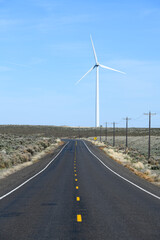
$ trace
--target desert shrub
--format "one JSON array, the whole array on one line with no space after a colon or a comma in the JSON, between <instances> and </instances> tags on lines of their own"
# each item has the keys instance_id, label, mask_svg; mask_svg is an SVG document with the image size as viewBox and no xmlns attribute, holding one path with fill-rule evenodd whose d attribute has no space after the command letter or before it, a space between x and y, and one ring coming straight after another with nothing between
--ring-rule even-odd
<instances>
[{"instance_id":1,"label":"desert shrub","mask_svg":"<svg viewBox=\"0 0 160 240\"><path fill-rule=\"evenodd\" d=\"M31 155L30 155L26 153L21 153L20 155L19 153L19 158L21 163L26 162L31 160Z\"/></svg>"},{"instance_id":2,"label":"desert shrub","mask_svg":"<svg viewBox=\"0 0 160 240\"><path fill-rule=\"evenodd\" d=\"M41 150L39 146L38 145L34 145L33 148L35 152L39 152Z\"/></svg>"},{"instance_id":3,"label":"desert shrub","mask_svg":"<svg viewBox=\"0 0 160 240\"><path fill-rule=\"evenodd\" d=\"M40 141L39 143L44 149L48 147L49 145L50 144L46 141Z\"/></svg>"},{"instance_id":4,"label":"desert shrub","mask_svg":"<svg viewBox=\"0 0 160 240\"><path fill-rule=\"evenodd\" d=\"M34 155L34 151L35 152L32 146L28 146L30 147L26 148L26 151L30 153L32 155Z\"/></svg>"},{"instance_id":5,"label":"desert shrub","mask_svg":"<svg viewBox=\"0 0 160 240\"><path fill-rule=\"evenodd\" d=\"M0 161L0 169L6 168L5 167L5 165L4 161Z\"/></svg>"},{"instance_id":6,"label":"desert shrub","mask_svg":"<svg viewBox=\"0 0 160 240\"><path fill-rule=\"evenodd\" d=\"M9 156L8 158L6 154L0 154L0 168L6 168L11 167L11 164L12 166Z\"/></svg>"},{"instance_id":7,"label":"desert shrub","mask_svg":"<svg viewBox=\"0 0 160 240\"><path fill-rule=\"evenodd\" d=\"M10 160L11 159L8 159L4 161L4 164L5 168L8 168L12 166L12 164Z\"/></svg>"},{"instance_id":8,"label":"desert shrub","mask_svg":"<svg viewBox=\"0 0 160 240\"><path fill-rule=\"evenodd\" d=\"M16 165L20 163L21 162L19 156L19 154L18 153L14 153L10 158L12 160L10 160L12 164L12 165Z\"/></svg>"},{"instance_id":9,"label":"desert shrub","mask_svg":"<svg viewBox=\"0 0 160 240\"><path fill-rule=\"evenodd\" d=\"M44 137L43 134L39 133L33 135L32 133L32 136L30 130L28 135L28 132L27 134L28 128L29 127L23 127L26 132L26 134L19 134L13 130L13 134L0 134L0 168L7 168L11 166L16 165L23 162L30 161L32 156L37 152L41 152L42 151L49 146L54 142L55 142L55 138L53 137Z\"/></svg>"},{"instance_id":10,"label":"desert shrub","mask_svg":"<svg viewBox=\"0 0 160 240\"><path fill-rule=\"evenodd\" d=\"M5 168L4 159L1 153L0 155L0 168Z\"/></svg>"}]
</instances>

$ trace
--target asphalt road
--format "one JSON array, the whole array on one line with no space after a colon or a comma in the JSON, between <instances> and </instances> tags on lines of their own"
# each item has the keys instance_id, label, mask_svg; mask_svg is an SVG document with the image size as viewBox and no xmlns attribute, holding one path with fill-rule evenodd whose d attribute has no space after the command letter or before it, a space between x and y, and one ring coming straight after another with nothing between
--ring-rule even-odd
<instances>
[{"instance_id":1,"label":"asphalt road","mask_svg":"<svg viewBox=\"0 0 160 240\"><path fill-rule=\"evenodd\" d=\"M105 239L142 240L160 240L160 198L160 192L159 188L143 180L136 176L127 169L107 157L94 146L87 142L88 147L93 153L92 155L83 142L79 140L78 141L70 140L56 159L41 173L7 196L0 200L0 240L45 240L49 239L58 240L69 240L73 239L82 240L101 240ZM102 163L93 155L94 153L102 162ZM109 169L102 164L108 165Z\"/></svg>"}]
</instances>

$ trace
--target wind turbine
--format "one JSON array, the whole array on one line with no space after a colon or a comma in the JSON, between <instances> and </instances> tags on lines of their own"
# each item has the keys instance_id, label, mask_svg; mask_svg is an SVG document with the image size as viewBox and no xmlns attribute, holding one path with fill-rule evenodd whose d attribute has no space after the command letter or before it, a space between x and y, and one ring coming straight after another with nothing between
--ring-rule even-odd
<instances>
[{"instance_id":1,"label":"wind turbine","mask_svg":"<svg viewBox=\"0 0 160 240\"><path fill-rule=\"evenodd\" d=\"M96 127L97 127L101 126L99 124L99 67L100 67L110 70L115 71L120 73L125 74L124 72L111 68L107 66L105 66L99 63L97 59L97 57L94 46L93 41L91 35L90 35L93 51L95 60L95 64L81 79L76 82L77 85L89 72L91 72L95 67L96 69Z\"/></svg>"}]
</instances>

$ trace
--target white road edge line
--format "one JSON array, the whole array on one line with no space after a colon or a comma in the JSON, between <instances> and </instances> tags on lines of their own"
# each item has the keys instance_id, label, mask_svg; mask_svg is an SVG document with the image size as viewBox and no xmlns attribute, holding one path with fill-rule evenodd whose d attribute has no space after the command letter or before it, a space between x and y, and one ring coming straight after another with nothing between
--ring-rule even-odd
<instances>
[{"instance_id":1,"label":"white road edge line","mask_svg":"<svg viewBox=\"0 0 160 240\"><path fill-rule=\"evenodd\" d=\"M67 142L59 152L46 166L40 171L34 175L30 178L28 179L24 182L9 192L4 195L0 197L0 201L1 200L17 190L23 186L37 176L47 169L52 162L58 157L63 150L68 144L70 142Z\"/></svg>"},{"instance_id":2,"label":"white road edge line","mask_svg":"<svg viewBox=\"0 0 160 240\"><path fill-rule=\"evenodd\" d=\"M99 160L101 159L97 157L89 148L83 140L83 142L84 144L88 150L94 157L98 159L103 166L104 166L113 173L122 179L131 184L139 189L152 196L160 200L160 197L144 189L131 181L127 179L111 169L111 168L106 165L101 161L103 160Z\"/></svg>"}]
</instances>

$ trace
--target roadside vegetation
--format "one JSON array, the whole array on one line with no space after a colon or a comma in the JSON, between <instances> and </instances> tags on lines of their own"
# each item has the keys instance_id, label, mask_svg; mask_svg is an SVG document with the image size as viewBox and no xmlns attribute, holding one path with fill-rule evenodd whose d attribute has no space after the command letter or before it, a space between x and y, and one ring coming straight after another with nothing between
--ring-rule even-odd
<instances>
[{"instance_id":1,"label":"roadside vegetation","mask_svg":"<svg viewBox=\"0 0 160 240\"><path fill-rule=\"evenodd\" d=\"M160 137L154 136L151 137L151 156L148 160L148 137L146 136L136 137L138 136L133 136L128 138L128 146L129 146L126 150L125 145L125 136L116 136L116 144L113 148L112 144L113 142L113 137L107 137L107 142L103 136L100 143L100 138L99 137L97 141L93 140L93 138L89 138L90 141L101 149L110 157L121 164L128 168L133 172L143 178L155 184L160 186Z\"/></svg>"},{"instance_id":2,"label":"roadside vegetation","mask_svg":"<svg viewBox=\"0 0 160 240\"><path fill-rule=\"evenodd\" d=\"M27 163L31 163L36 156L40 155L49 149L52 151L60 144L60 139L67 138L85 138L96 144L111 157L125 166L129 168L134 172L155 183L160 185L160 128L151 128L151 156L148 160L148 128L128 128L128 149L125 148L125 128L116 128L115 135L116 135L115 142L115 147L112 146L113 140L113 128L107 128L107 142L105 137L106 133L106 128L88 128L60 126L42 126L20 125L0 125L0 169L2 173L4 169L7 169ZM98 137L97 141L92 140L94 137ZM100 134L101 136L101 143L100 140Z\"/></svg>"},{"instance_id":3,"label":"roadside vegetation","mask_svg":"<svg viewBox=\"0 0 160 240\"><path fill-rule=\"evenodd\" d=\"M33 157L34 156L38 153L42 152L50 146L57 143L57 140L53 137L45 137L37 135L20 135L4 134L0 134L0 169L9 168L18 164L20 164L26 162L31 161Z\"/></svg>"},{"instance_id":4,"label":"roadside vegetation","mask_svg":"<svg viewBox=\"0 0 160 240\"><path fill-rule=\"evenodd\" d=\"M61 138L62 137L72 138L91 137L100 136L100 131L102 136L105 136L106 132L106 128L102 128L86 127L77 127L57 126L41 126L35 125L37 126L31 125L0 125L0 134L24 135L33 135L38 134L45 137L57 137ZM147 136L148 134L148 128L129 128L128 131L128 135L131 136ZM115 132L116 136L125 136L125 128L116 128ZM151 131L151 135L154 136L160 136L160 128L152 128ZM107 131L108 136L112 136L113 132L113 128L108 128Z\"/></svg>"}]
</instances>

